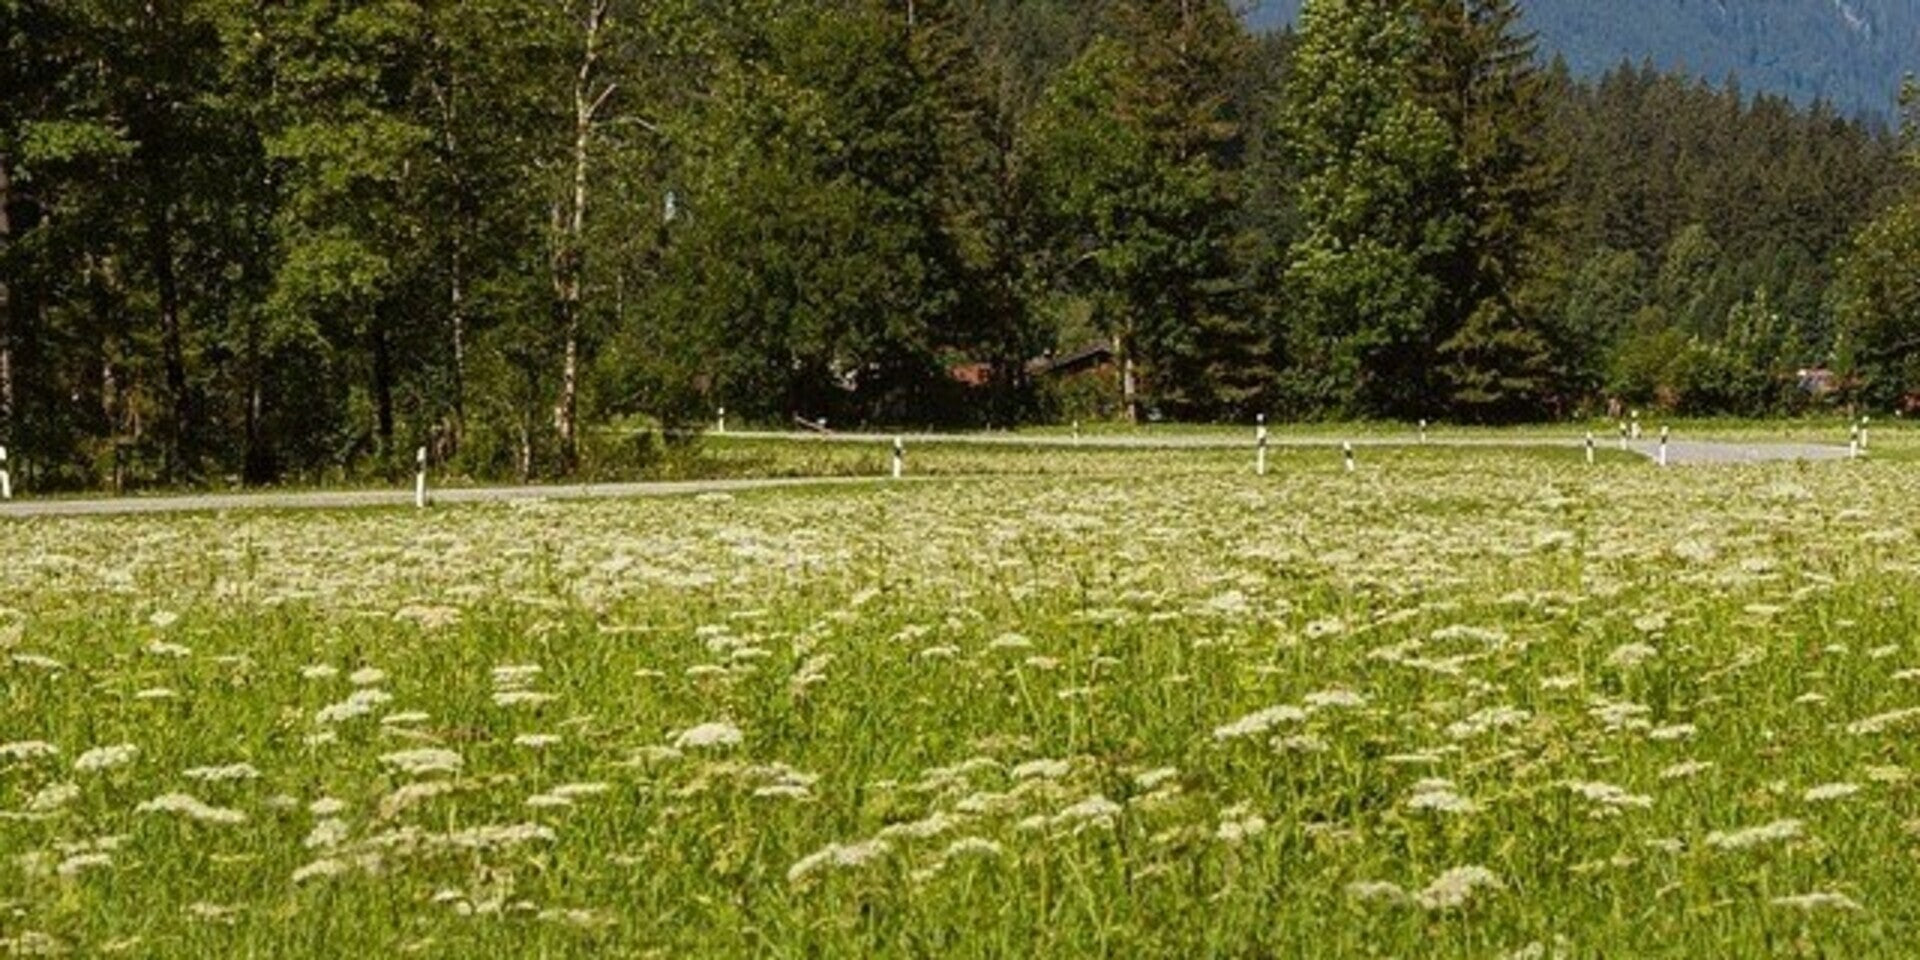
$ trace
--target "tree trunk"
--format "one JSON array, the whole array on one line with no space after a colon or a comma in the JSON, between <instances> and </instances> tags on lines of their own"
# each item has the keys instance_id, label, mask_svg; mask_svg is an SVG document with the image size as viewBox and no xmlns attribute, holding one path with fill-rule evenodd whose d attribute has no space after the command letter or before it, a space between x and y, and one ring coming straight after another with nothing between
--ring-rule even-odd
<instances>
[{"instance_id":1,"label":"tree trunk","mask_svg":"<svg viewBox=\"0 0 1920 960\"><path fill-rule=\"evenodd\" d=\"M375 404L377 452L382 459L393 450L394 422L393 401L392 364L385 320L385 308L375 309L371 332L372 368L372 386Z\"/></svg>"},{"instance_id":2,"label":"tree trunk","mask_svg":"<svg viewBox=\"0 0 1920 960\"><path fill-rule=\"evenodd\" d=\"M466 341L464 258L460 240L456 238L450 264L450 316L452 359L452 408L453 428L451 442L454 451L460 446L464 432L464 401Z\"/></svg>"},{"instance_id":3,"label":"tree trunk","mask_svg":"<svg viewBox=\"0 0 1920 960\"><path fill-rule=\"evenodd\" d=\"M563 334L564 347L560 394L555 412L556 426L560 441L561 470L566 473L575 471L578 461L578 390L580 355L579 332L585 254L584 231L588 192L588 172L597 115L615 88L611 85L602 86L597 78L602 37L608 9L608 0L588 0L582 25L584 45L572 92L574 115L571 192L562 217L553 263L557 321Z\"/></svg>"},{"instance_id":4,"label":"tree trunk","mask_svg":"<svg viewBox=\"0 0 1920 960\"><path fill-rule=\"evenodd\" d=\"M161 184L153 183L150 188L148 235L150 266L155 280L161 330L162 359L166 389L171 411L171 422L168 429L165 474L170 482L188 478L193 446L193 427L185 364L180 299L175 269L172 209Z\"/></svg>"},{"instance_id":5,"label":"tree trunk","mask_svg":"<svg viewBox=\"0 0 1920 960\"><path fill-rule=\"evenodd\" d=\"M466 313L465 234L473 218L473 201L464 177L456 130L458 78L450 76L438 96L441 109L443 159L453 176L454 207L455 213L449 233L448 269L449 325L451 356L451 420L447 454L457 451L463 439L465 406L464 401L467 317Z\"/></svg>"},{"instance_id":6,"label":"tree trunk","mask_svg":"<svg viewBox=\"0 0 1920 960\"><path fill-rule=\"evenodd\" d=\"M5 272L0 270L0 444L12 440L15 414L15 387L13 371L13 307L12 292ZM5 159L0 156L0 250L10 249L12 241L11 219L9 209L12 197L10 173Z\"/></svg>"},{"instance_id":7,"label":"tree trunk","mask_svg":"<svg viewBox=\"0 0 1920 960\"><path fill-rule=\"evenodd\" d=\"M243 476L248 484L264 484L273 481L277 472L262 426L264 407L264 395L260 335L257 320L249 319L246 328L246 392L244 426L245 434L244 467Z\"/></svg>"}]
</instances>

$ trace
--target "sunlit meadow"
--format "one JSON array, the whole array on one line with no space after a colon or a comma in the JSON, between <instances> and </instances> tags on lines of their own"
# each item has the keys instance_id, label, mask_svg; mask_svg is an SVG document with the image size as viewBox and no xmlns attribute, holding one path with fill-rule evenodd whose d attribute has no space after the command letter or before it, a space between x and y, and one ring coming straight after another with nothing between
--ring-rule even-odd
<instances>
[{"instance_id":1,"label":"sunlit meadow","mask_svg":"<svg viewBox=\"0 0 1920 960\"><path fill-rule=\"evenodd\" d=\"M17 521L0 524L0 953L157 956L1374 956L1903 955L1920 934L1920 806L1913 735L1920 730L1920 501L1908 467L1880 462L1661 470L1624 458L1588 468L1577 451L1369 451L1351 475L1328 452L1284 450L1264 479L1236 454L1056 455L1047 474L670 500L360 512Z\"/></svg>"}]
</instances>

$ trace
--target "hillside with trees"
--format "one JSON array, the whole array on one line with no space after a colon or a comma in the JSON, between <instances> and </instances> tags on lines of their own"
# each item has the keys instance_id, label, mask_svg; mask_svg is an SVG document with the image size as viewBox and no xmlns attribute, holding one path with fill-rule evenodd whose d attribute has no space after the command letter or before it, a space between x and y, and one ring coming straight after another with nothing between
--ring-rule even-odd
<instances>
[{"instance_id":1,"label":"hillside with trees","mask_svg":"<svg viewBox=\"0 0 1920 960\"><path fill-rule=\"evenodd\" d=\"M1524 0L1518 6L1548 55L1564 58L1578 77L1596 77L1624 62L1683 72L1722 83L1733 76L1749 89L1785 97L1803 105L1822 99L1848 115L1893 116L1901 78L1920 68L1920 7L1906 0L1741 0L1732 3L1689 0ZM1258 0L1245 4L1247 21L1257 29L1278 30L1298 23L1300 0Z\"/></svg>"},{"instance_id":2,"label":"hillside with trees","mask_svg":"<svg viewBox=\"0 0 1920 960\"><path fill-rule=\"evenodd\" d=\"M403 472L420 445L445 469L476 477L529 478L617 472L632 465L633 442L602 425L699 426L724 406L738 422L974 426L1091 418L1397 417L1505 422L1570 418L1620 400L1687 413L1773 414L1856 400L1892 406L1920 386L1910 361L1917 239L1901 140L1833 108L1639 65L1588 76L1540 49L1529 7L1501 0L1310 0L1296 32L1251 31L1228 0L378 0L0 1L0 441L37 488L312 482ZM1802 389L1810 368L1827 371L1834 393Z\"/></svg>"}]
</instances>

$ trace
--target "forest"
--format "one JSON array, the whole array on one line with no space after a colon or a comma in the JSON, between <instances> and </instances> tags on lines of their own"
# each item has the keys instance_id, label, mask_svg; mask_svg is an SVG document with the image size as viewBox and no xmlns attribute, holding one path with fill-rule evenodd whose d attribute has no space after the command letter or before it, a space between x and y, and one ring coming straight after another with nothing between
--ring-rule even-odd
<instances>
[{"instance_id":1,"label":"forest","mask_svg":"<svg viewBox=\"0 0 1920 960\"><path fill-rule=\"evenodd\" d=\"M315 482L404 471L420 445L446 470L499 479L580 475L621 463L634 431L706 426L723 407L737 423L994 427L1073 419L1239 421L1268 417L1530 422L1602 413L1610 400L1682 414L1781 415L1842 403L1898 409L1920 379L1920 208L1910 142L1886 123L1630 63L1589 78L1542 54L1514 0L1308 0L1294 30L1254 33L1225 0L0 0L0 444L42 489ZM1061 359L1091 354L1108 361L1069 375Z\"/></svg>"}]
</instances>

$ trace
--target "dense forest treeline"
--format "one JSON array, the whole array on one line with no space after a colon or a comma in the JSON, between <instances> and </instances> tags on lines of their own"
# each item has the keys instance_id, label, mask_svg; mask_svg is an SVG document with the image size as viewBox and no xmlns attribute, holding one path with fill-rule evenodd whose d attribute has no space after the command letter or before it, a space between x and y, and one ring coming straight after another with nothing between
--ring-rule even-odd
<instances>
[{"instance_id":1,"label":"dense forest treeline","mask_svg":"<svg viewBox=\"0 0 1920 960\"><path fill-rule=\"evenodd\" d=\"M401 469L416 445L468 475L565 475L615 459L595 425L635 416L663 424L701 423L723 406L739 421L999 425L1052 417L1417 417L1493 421L1563 418L1617 399L1689 412L1771 413L1823 402L1797 371L1823 367L1825 397L1895 404L1920 380L1909 334L1920 303L1920 221L1898 139L1831 111L1627 65L1589 83L1540 58L1512 0L1312 0L1294 33L1250 34L1225 0L152 0L0 0L0 436L41 487L191 483L230 475L259 483ZM1069 378L1036 361L1093 346L1113 363Z\"/></svg>"}]
</instances>

